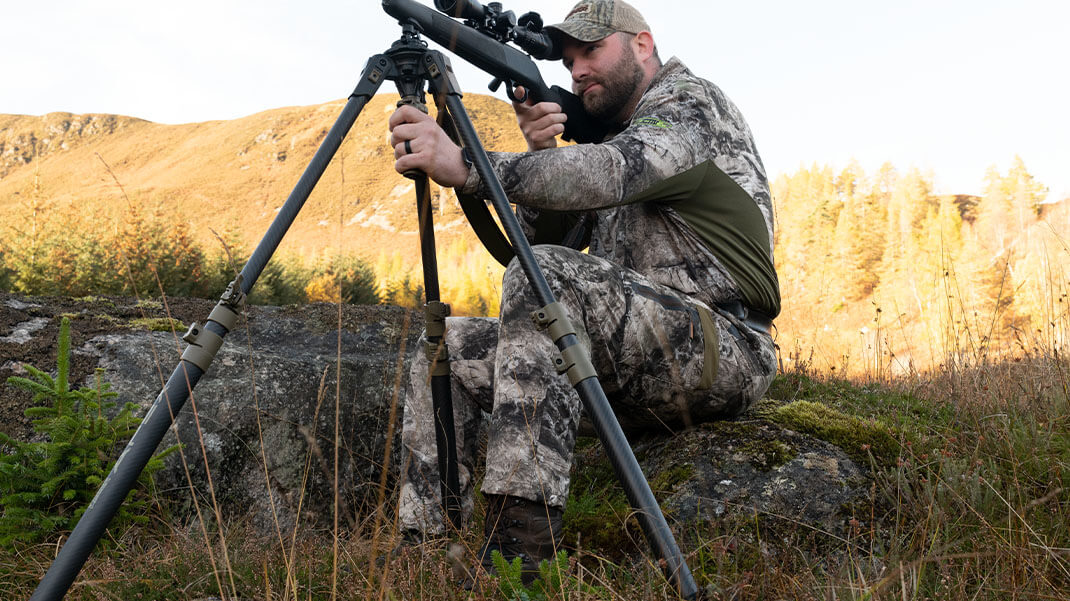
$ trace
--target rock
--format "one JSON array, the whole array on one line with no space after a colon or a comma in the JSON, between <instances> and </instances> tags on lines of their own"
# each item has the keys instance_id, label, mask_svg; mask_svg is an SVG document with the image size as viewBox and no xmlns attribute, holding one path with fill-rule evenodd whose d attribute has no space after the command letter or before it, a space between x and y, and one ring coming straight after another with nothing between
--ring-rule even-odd
<instances>
[{"instance_id":1,"label":"rock","mask_svg":"<svg viewBox=\"0 0 1070 601\"><path fill-rule=\"evenodd\" d=\"M722 524L710 530L745 534L754 547L769 552L776 546L792 546L802 538L819 539L825 543L839 544L861 525L858 519L872 507L870 471L859 464L856 455L808 431L806 421L788 419L814 403L766 399L737 418L707 423L669 435L649 434L630 438L633 450L672 529L687 538L702 524ZM565 514L565 539L614 553L647 548L603 449L591 439L582 439L577 445L569 504ZM829 422L842 419L844 431L854 429L868 440L877 438L881 427L829 410L823 415ZM838 432L835 422L829 424L830 431Z\"/></svg>"},{"instance_id":2,"label":"rock","mask_svg":"<svg viewBox=\"0 0 1070 601\"><path fill-rule=\"evenodd\" d=\"M850 510L853 504L868 498L869 480L867 473L842 450L831 444L762 419L752 413L735 420L709 423L680 433L668 439L646 439L636 446L636 454L644 456L641 465L647 474L679 474L665 483L666 495L660 496L660 502L678 523L717 519L729 514L774 516L788 519L838 535L844 534L853 515Z\"/></svg>"},{"instance_id":3,"label":"rock","mask_svg":"<svg viewBox=\"0 0 1070 601\"><path fill-rule=\"evenodd\" d=\"M379 504L379 486L384 481L388 498L394 497L398 460L399 406L389 469L383 470L391 415L406 373L400 358L402 349L412 350L423 325L399 307L346 305L341 307L341 333L337 305L315 305L296 308L251 307L247 323L231 333L160 448L182 441L184 451L168 456L165 469L156 475L158 488L187 507L192 501L190 482L201 503L219 502L224 518L247 520L262 532L274 534L276 526L287 532L296 525L322 527L332 523L335 457L337 461L342 526L353 528ZM72 315L72 381L94 386L92 370L100 367L121 403L134 402L144 413L179 360L179 349L185 346L172 331L150 331L146 327L170 326L162 305L139 305L131 299L97 299L80 303L71 300L1 298L0 342L5 380L22 361L48 370L55 365L54 350L43 360L41 348L54 348L60 314ZM172 299L170 316L184 323L205 320L214 302Z\"/></svg>"}]
</instances>

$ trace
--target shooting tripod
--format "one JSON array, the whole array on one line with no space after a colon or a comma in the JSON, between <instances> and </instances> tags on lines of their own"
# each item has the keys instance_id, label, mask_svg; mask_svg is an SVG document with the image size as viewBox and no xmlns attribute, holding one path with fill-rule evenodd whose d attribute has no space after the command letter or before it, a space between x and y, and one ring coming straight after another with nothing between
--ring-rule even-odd
<instances>
[{"instance_id":1,"label":"shooting tripod","mask_svg":"<svg viewBox=\"0 0 1070 601\"><path fill-rule=\"evenodd\" d=\"M423 107L425 83L435 99L441 123L468 148L475 168L491 188L492 202L520 264L543 307L533 316L549 333L562 355L554 361L559 372L567 374L583 403L650 544L667 575L683 598L695 599L698 589L607 399L588 356L541 271L463 105L448 59L437 51L428 50L415 26L406 22L400 39L386 52L370 58L352 95L271 226L236 279L230 284L203 326L194 323L183 339L190 343L166 384L31 597L31 601L57 601L65 595L92 550L222 344L224 336L236 326L243 302L362 110L384 81L395 81L401 97L400 103ZM427 353L431 363L432 389L440 472L446 516L455 528L460 526L460 503L448 357L443 340L448 306L440 302L429 184L426 173L405 173L415 180L427 305Z\"/></svg>"}]
</instances>

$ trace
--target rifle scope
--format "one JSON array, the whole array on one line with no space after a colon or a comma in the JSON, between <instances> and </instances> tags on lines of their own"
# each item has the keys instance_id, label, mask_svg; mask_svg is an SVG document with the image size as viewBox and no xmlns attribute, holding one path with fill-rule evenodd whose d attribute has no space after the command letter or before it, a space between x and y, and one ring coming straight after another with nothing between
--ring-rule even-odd
<instances>
[{"instance_id":1,"label":"rifle scope","mask_svg":"<svg viewBox=\"0 0 1070 601\"><path fill-rule=\"evenodd\" d=\"M435 7L441 12L453 18L465 19L469 25L486 34L491 35L503 43L512 41L536 59L547 60L557 60L561 58L560 48L553 37L543 28L543 21L537 13L529 12L517 19L512 11L504 11L501 2L491 2L484 6L476 0L434 0Z\"/></svg>"}]
</instances>

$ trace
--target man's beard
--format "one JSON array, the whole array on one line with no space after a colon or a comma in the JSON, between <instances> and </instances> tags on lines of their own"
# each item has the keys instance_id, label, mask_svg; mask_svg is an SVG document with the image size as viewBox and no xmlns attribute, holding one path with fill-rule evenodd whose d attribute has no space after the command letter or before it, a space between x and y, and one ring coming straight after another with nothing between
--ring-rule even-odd
<instances>
[{"instance_id":1,"label":"man's beard","mask_svg":"<svg viewBox=\"0 0 1070 601\"><path fill-rule=\"evenodd\" d=\"M596 83L601 84L602 90L591 93L585 93L582 98L583 105L587 112L596 118L603 121L611 121L616 119L633 98L642 80L643 74L640 66L630 48L625 47L621 58L611 71L600 78L595 78Z\"/></svg>"}]
</instances>

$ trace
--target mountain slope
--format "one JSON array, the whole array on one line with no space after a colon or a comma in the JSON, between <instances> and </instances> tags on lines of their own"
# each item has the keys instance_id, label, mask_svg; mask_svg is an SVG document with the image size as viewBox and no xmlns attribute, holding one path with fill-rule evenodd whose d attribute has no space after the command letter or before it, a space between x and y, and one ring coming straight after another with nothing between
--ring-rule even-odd
<instances>
[{"instance_id":1,"label":"mountain slope","mask_svg":"<svg viewBox=\"0 0 1070 601\"><path fill-rule=\"evenodd\" d=\"M36 196L58 215L70 207L99 217L100 227L109 227L130 202L191 224L199 240L212 244L214 231L233 230L251 248L264 234L344 105L343 100L314 106L280 108L229 121L166 125L115 115L53 113L39 117L0 114L0 212L9 223L28 219L30 196ZM418 256L413 185L393 170L393 152L388 143L387 121L397 97L383 94L369 101L280 248L309 254L339 248L373 257L382 250L398 251L411 260ZM464 100L487 150L520 151L525 146L508 103L487 96L471 95ZM451 194L435 221L443 243L470 232Z\"/></svg>"}]
</instances>

